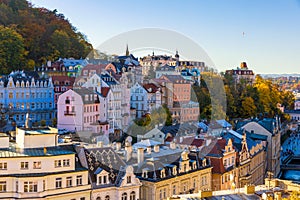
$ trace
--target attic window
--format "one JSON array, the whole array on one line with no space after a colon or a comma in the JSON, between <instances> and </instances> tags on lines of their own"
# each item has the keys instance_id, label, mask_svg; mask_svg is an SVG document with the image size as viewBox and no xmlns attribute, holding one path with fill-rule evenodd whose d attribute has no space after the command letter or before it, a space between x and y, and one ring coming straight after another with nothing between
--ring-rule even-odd
<instances>
[{"instance_id":1,"label":"attic window","mask_svg":"<svg viewBox=\"0 0 300 200\"><path fill-rule=\"evenodd\" d=\"M127 183L131 183L131 176L127 176Z\"/></svg>"},{"instance_id":2,"label":"attic window","mask_svg":"<svg viewBox=\"0 0 300 200\"><path fill-rule=\"evenodd\" d=\"M165 171L165 169L162 169L161 172L161 178L164 178L166 176Z\"/></svg>"}]
</instances>

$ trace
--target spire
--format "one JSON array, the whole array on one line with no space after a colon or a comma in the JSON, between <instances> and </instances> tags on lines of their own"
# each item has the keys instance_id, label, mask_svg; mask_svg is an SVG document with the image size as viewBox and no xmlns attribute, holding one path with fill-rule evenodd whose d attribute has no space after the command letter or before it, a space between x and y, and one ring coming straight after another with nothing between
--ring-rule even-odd
<instances>
[{"instance_id":1,"label":"spire","mask_svg":"<svg viewBox=\"0 0 300 200\"><path fill-rule=\"evenodd\" d=\"M131 55L129 53L128 47L128 43L126 46L126 56L127 56Z\"/></svg>"}]
</instances>

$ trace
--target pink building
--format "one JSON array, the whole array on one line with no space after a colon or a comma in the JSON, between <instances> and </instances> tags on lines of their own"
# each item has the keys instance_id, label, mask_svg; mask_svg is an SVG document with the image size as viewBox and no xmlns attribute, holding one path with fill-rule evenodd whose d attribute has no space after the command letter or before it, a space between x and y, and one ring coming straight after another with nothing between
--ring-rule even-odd
<instances>
[{"instance_id":1,"label":"pink building","mask_svg":"<svg viewBox=\"0 0 300 200\"><path fill-rule=\"evenodd\" d=\"M64 129L76 131L86 131L94 133L103 133L108 135L109 124L102 121L100 121L100 112L101 114L99 97L94 91L84 88L76 89L71 90L71 89L60 95L58 101L57 106L58 110L57 112L58 118L58 122L57 127L60 129Z\"/></svg>"}]
</instances>

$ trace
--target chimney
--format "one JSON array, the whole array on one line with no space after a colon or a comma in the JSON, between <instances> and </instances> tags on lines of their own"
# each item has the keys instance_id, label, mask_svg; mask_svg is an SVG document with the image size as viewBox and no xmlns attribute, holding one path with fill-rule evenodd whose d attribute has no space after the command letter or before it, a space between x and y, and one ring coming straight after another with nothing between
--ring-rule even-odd
<instances>
[{"instance_id":1,"label":"chimney","mask_svg":"<svg viewBox=\"0 0 300 200\"><path fill-rule=\"evenodd\" d=\"M159 151L159 145L155 145L154 148L154 152L158 153Z\"/></svg>"},{"instance_id":2,"label":"chimney","mask_svg":"<svg viewBox=\"0 0 300 200\"><path fill-rule=\"evenodd\" d=\"M151 146L148 146L147 149L147 153L150 154L151 154L152 151Z\"/></svg>"},{"instance_id":3,"label":"chimney","mask_svg":"<svg viewBox=\"0 0 300 200\"><path fill-rule=\"evenodd\" d=\"M176 149L176 145L175 142L171 141L170 144L170 149Z\"/></svg>"},{"instance_id":4,"label":"chimney","mask_svg":"<svg viewBox=\"0 0 300 200\"><path fill-rule=\"evenodd\" d=\"M125 145L126 159L126 161L129 161L131 159L132 153L132 147L129 142L126 142Z\"/></svg>"},{"instance_id":5,"label":"chimney","mask_svg":"<svg viewBox=\"0 0 300 200\"><path fill-rule=\"evenodd\" d=\"M116 151L120 151L121 149L121 144L122 143L118 142L116 144Z\"/></svg>"},{"instance_id":6,"label":"chimney","mask_svg":"<svg viewBox=\"0 0 300 200\"><path fill-rule=\"evenodd\" d=\"M143 164L144 158L144 148L138 148L137 157L139 167L140 165L141 167L142 162Z\"/></svg>"},{"instance_id":7,"label":"chimney","mask_svg":"<svg viewBox=\"0 0 300 200\"><path fill-rule=\"evenodd\" d=\"M97 143L97 147L102 148L103 148L103 141L98 141Z\"/></svg>"}]
</instances>

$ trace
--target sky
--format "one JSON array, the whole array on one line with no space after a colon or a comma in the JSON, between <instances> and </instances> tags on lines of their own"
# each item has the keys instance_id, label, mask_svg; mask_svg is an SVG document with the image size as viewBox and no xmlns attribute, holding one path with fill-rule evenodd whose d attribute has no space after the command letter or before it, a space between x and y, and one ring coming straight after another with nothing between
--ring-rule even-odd
<instances>
[{"instance_id":1,"label":"sky","mask_svg":"<svg viewBox=\"0 0 300 200\"><path fill-rule=\"evenodd\" d=\"M141 0L111 0L107 1L93 0L84 1L74 0L29 0L35 7L44 7L52 10L56 9L66 17L78 31L83 32L96 49L114 36L130 31L148 28L158 28L176 32L190 39L201 47L206 53L219 71L236 68L242 62L246 61L249 68L254 70L256 74L265 73L271 74L278 73L300 73L300 0L184 0ZM170 44L169 52L174 52L178 49L179 55L184 54L181 50L179 45ZM125 49L127 42L131 51L131 40L118 45ZM151 49L147 54L152 54ZM183 57L189 58L189 54Z\"/></svg>"}]
</instances>

